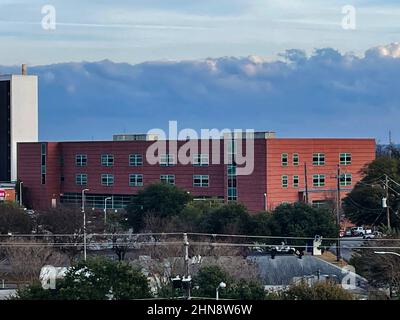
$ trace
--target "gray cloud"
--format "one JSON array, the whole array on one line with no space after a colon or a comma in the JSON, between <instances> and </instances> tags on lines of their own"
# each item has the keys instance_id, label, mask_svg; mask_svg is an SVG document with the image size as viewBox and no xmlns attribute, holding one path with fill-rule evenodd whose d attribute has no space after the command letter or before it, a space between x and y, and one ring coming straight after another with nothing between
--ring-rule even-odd
<instances>
[{"instance_id":1,"label":"gray cloud","mask_svg":"<svg viewBox=\"0 0 400 320\"><path fill-rule=\"evenodd\" d=\"M382 140L389 129L393 130L395 138L400 138L396 130L400 116L400 92L397 80L400 69L400 61L397 54L400 45L393 44L367 50L365 57L342 53L330 48L317 49L310 57L300 50L289 50L281 55L282 61L270 61L259 56L213 58L201 60L181 61L159 61L132 65L107 61L57 64L30 68L30 72L40 75L40 135L42 139L107 139L117 132L143 132L155 127L166 128L169 120L178 120L181 128L253 128L257 130L276 130L280 136L323 136L327 137L358 136L378 137ZM0 71L11 72L17 68L0 67Z\"/></svg>"}]
</instances>

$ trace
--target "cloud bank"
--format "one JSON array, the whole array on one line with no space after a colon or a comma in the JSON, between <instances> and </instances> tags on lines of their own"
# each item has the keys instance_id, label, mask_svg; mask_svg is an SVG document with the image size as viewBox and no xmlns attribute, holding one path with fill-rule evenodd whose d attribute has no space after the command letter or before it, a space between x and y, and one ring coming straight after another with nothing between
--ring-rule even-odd
<instances>
[{"instance_id":1,"label":"cloud bank","mask_svg":"<svg viewBox=\"0 0 400 320\"><path fill-rule=\"evenodd\" d=\"M108 61L57 64L30 68L29 72L40 76L40 138L44 140L110 139L112 134L126 132L145 132L152 128L167 128L169 120L178 120L179 128L253 128L257 130L277 130L278 136L331 137L378 137L383 143L389 129L393 131L394 138L400 139L397 129L400 116L400 93L398 79L400 72L400 43L369 49L363 57L341 53L331 48L316 49L310 57L300 50L289 50L281 54L281 60L271 61L260 56L238 57L184 61L157 61L133 65ZM20 70L15 67L0 67L0 72L6 73Z\"/></svg>"}]
</instances>

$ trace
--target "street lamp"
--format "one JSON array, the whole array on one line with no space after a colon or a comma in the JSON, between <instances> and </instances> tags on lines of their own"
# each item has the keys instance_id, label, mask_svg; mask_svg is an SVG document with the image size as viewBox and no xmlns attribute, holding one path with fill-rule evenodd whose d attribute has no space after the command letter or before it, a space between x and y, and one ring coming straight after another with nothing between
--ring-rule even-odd
<instances>
[{"instance_id":1,"label":"street lamp","mask_svg":"<svg viewBox=\"0 0 400 320\"><path fill-rule=\"evenodd\" d=\"M86 241L86 222L85 205L85 192L90 190L88 189L83 189L82 192L82 204L83 222L84 240L84 258L85 262L87 258Z\"/></svg>"},{"instance_id":2,"label":"street lamp","mask_svg":"<svg viewBox=\"0 0 400 320\"><path fill-rule=\"evenodd\" d=\"M105 197L104 206L104 223L106 226L107 220L107 202L108 200L112 200L112 197L107 197L106 199Z\"/></svg>"},{"instance_id":3,"label":"street lamp","mask_svg":"<svg viewBox=\"0 0 400 320\"><path fill-rule=\"evenodd\" d=\"M22 188L23 183L24 182L20 181L19 186L19 203L22 208L23 202L22 194L23 190L23 186Z\"/></svg>"},{"instance_id":4,"label":"street lamp","mask_svg":"<svg viewBox=\"0 0 400 320\"><path fill-rule=\"evenodd\" d=\"M390 252L380 251L376 251L373 253L378 254L384 255L386 254L399 256L400 258L400 254L395 252Z\"/></svg>"},{"instance_id":5,"label":"street lamp","mask_svg":"<svg viewBox=\"0 0 400 320\"><path fill-rule=\"evenodd\" d=\"M226 283L222 282L221 282L216 289L216 300L219 300L219 289L223 289L226 288Z\"/></svg>"}]
</instances>

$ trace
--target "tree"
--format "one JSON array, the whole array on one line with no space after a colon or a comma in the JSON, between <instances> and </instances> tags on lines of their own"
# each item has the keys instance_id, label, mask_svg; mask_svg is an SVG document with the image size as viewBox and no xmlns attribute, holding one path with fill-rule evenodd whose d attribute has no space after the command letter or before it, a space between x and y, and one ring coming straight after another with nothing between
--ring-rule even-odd
<instances>
[{"instance_id":1,"label":"tree","mask_svg":"<svg viewBox=\"0 0 400 320\"><path fill-rule=\"evenodd\" d=\"M219 234L229 233L236 234L245 234L249 231L250 217L248 213L246 208L241 204L235 203L229 203L218 208L210 210L205 214L201 220L200 224L200 228L202 232L208 233Z\"/></svg>"},{"instance_id":2,"label":"tree","mask_svg":"<svg viewBox=\"0 0 400 320\"><path fill-rule=\"evenodd\" d=\"M37 220L41 228L41 232L49 232L54 235L59 235L50 237L54 243L67 243L67 246L62 246L61 250L69 255L71 260L81 251L81 247L78 244L82 242L83 236L83 215L79 209L72 207L59 207L44 211L39 213Z\"/></svg>"},{"instance_id":3,"label":"tree","mask_svg":"<svg viewBox=\"0 0 400 320\"><path fill-rule=\"evenodd\" d=\"M368 249L371 247L394 247L398 246L398 241L388 239L377 241L371 240L365 243L362 249L356 249L355 253L349 263L354 266L357 271L357 273L364 277L368 280L369 284L376 288L388 288L391 296L392 296L392 292L398 292L400 289L400 257L393 255L386 254L384 255L379 255L374 253L378 249ZM396 249L382 250L383 251L391 251L400 253L400 250Z\"/></svg>"},{"instance_id":4,"label":"tree","mask_svg":"<svg viewBox=\"0 0 400 320\"><path fill-rule=\"evenodd\" d=\"M306 283L302 282L298 284L291 285L288 290L284 291L281 295L281 299L286 300L354 300L354 296L349 292L344 289L339 285L329 281L327 282L318 282L310 286Z\"/></svg>"},{"instance_id":5,"label":"tree","mask_svg":"<svg viewBox=\"0 0 400 320\"><path fill-rule=\"evenodd\" d=\"M14 239L17 245L12 244L2 250L4 258L6 258L10 268L10 272L4 276L13 281L25 281L29 282L39 278L39 275L42 267L46 265L61 266L65 266L69 263L67 257L58 251L52 248L40 245L41 240L35 241L29 241L22 239Z\"/></svg>"},{"instance_id":6,"label":"tree","mask_svg":"<svg viewBox=\"0 0 400 320\"><path fill-rule=\"evenodd\" d=\"M132 227L134 232L138 232L144 228L144 216L149 213L155 214L162 218L170 217L178 215L183 209L187 203L191 200L191 196L186 191L175 186L163 183L159 183L150 185L144 189L139 191L138 196L133 197L132 201L126 209L127 213L128 223Z\"/></svg>"},{"instance_id":7,"label":"tree","mask_svg":"<svg viewBox=\"0 0 400 320\"><path fill-rule=\"evenodd\" d=\"M209 265L201 268L193 280L194 287L193 294L195 296L206 298L215 298L216 294L216 289L222 281L226 284L226 288L220 289L219 294L221 298L248 300L261 300L265 298L265 294L263 286L258 282L254 280L250 280L240 279L236 280L232 277L231 277L227 271L215 265Z\"/></svg>"},{"instance_id":8,"label":"tree","mask_svg":"<svg viewBox=\"0 0 400 320\"><path fill-rule=\"evenodd\" d=\"M49 299L66 300L121 300L147 298L151 297L149 286L146 277L137 269L124 262L114 262L110 260L102 258L97 258L86 261L81 261L73 265L67 272L64 279L56 281L56 289L52 290L41 289L37 284L33 284L24 289L18 291L17 299Z\"/></svg>"},{"instance_id":9,"label":"tree","mask_svg":"<svg viewBox=\"0 0 400 320\"><path fill-rule=\"evenodd\" d=\"M316 234L324 237L337 237L338 231L333 213L326 209L320 208L315 208L303 203L295 203L293 204L282 204L275 209L272 216L273 222L276 228L274 232L278 235L290 237L314 237Z\"/></svg>"},{"instance_id":10,"label":"tree","mask_svg":"<svg viewBox=\"0 0 400 320\"><path fill-rule=\"evenodd\" d=\"M32 220L25 212L25 211L18 206L14 204L9 202L4 203L0 204L0 234L5 234L12 233L27 234L31 233L33 225Z\"/></svg>"},{"instance_id":11,"label":"tree","mask_svg":"<svg viewBox=\"0 0 400 320\"><path fill-rule=\"evenodd\" d=\"M385 184L385 174L398 183L400 180L400 159L396 158L391 158L384 156L376 159L363 169L363 178L346 197L343 202L343 208L346 216L353 222L362 225L378 225L386 223L386 215L382 207L382 198L385 197L386 191L384 188ZM400 223L395 213L400 207L400 186L390 181L389 190L389 198L387 202L390 208L392 227L399 227Z\"/></svg>"}]
</instances>

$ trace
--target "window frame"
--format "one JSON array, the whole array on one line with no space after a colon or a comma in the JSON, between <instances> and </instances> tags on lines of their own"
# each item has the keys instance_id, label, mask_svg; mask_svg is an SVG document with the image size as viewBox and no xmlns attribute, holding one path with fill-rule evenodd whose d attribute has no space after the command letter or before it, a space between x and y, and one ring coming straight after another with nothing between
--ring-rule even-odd
<instances>
[{"instance_id":1,"label":"window frame","mask_svg":"<svg viewBox=\"0 0 400 320\"><path fill-rule=\"evenodd\" d=\"M345 187L350 186L353 184L352 174L350 173L341 173L339 177L339 184L341 187ZM348 181L348 176L350 179L350 181Z\"/></svg>"},{"instance_id":2,"label":"window frame","mask_svg":"<svg viewBox=\"0 0 400 320\"><path fill-rule=\"evenodd\" d=\"M79 186L87 186L88 184L88 174L84 173L79 173L75 174L75 184ZM80 179L80 183L78 183L78 176ZM83 180L85 180L85 183L83 183ZM85 177L85 179L81 179L84 177Z\"/></svg>"},{"instance_id":3,"label":"window frame","mask_svg":"<svg viewBox=\"0 0 400 320\"><path fill-rule=\"evenodd\" d=\"M165 183L171 185L175 185L176 181L176 177L175 174L162 174L161 176L160 174L160 179L161 183ZM172 183L169 181L172 176L173 178L173 183ZM167 179L163 179L163 177L167 177ZM165 180L167 181L162 181Z\"/></svg>"},{"instance_id":4,"label":"window frame","mask_svg":"<svg viewBox=\"0 0 400 320\"><path fill-rule=\"evenodd\" d=\"M292 160L293 166L299 166L300 158L298 153L293 153L293 158ZM296 162L295 160L296 158Z\"/></svg>"},{"instance_id":5,"label":"window frame","mask_svg":"<svg viewBox=\"0 0 400 320\"><path fill-rule=\"evenodd\" d=\"M101 185L104 186L108 187L113 186L115 182L115 178L113 174L109 173L105 173L101 174ZM107 184L103 183L105 178L106 176L106 183ZM113 182L111 183L110 184L110 179Z\"/></svg>"},{"instance_id":6,"label":"window frame","mask_svg":"<svg viewBox=\"0 0 400 320\"><path fill-rule=\"evenodd\" d=\"M86 167L87 165L88 159L87 154L76 154L75 157L75 166L78 167ZM83 160L84 158L84 162Z\"/></svg>"},{"instance_id":7,"label":"window frame","mask_svg":"<svg viewBox=\"0 0 400 320\"><path fill-rule=\"evenodd\" d=\"M326 175L324 174L315 174L312 176L313 180L313 187L325 187L326 183ZM315 182L315 180L318 180L318 182ZM320 181L323 180L323 182Z\"/></svg>"},{"instance_id":8,"label":"window frame","mask_svg":"<svg viewBox=\"0 0 400 320\"><path fill-rule=\"evenodd\" d=\"M136 173L132 173L130 174L129 175L129 186L132 187L143 187L143 174ZM133 178L135 179L132 179ZM138 179L139 178L141 179Z\"/></svg>"},{"instance_id":9,"label":"window frame","mask_svg":"<svg viewBox=\"0 0 400 320\"><path fill-rule=\"evenodd\" d=\"M299 175L293 175L292 180L292 184L293 188L297 188L299 187L299 183L300 179ZM295 183L295 178L297 178L297 183Z\"/></svg>"},{"instance_id":10,"label":"window frame","mask_svg":"<svg viewBox=\"0 0 400 320\"><path fill-rule=\"evenodd\" d=\"M281 166L286 167L288 166L289 158L289 154L287 153L281 153ZM285 158L285 162L284 160Z\"/></svg>"},{"instance_id":11,"label":"window frame","mask_svg":"<svg viewBox=\"0 0 400 320\"><path fill-rule=\"evenodd\" d=\"M346 152L344 152L339 154L339 161L340 165L351 165L352 163L352 153ZM350 159L348 162L348 158ZM341 159L343 158L344 160Z\"/></svg>"},{"instance_id":12,"label":"window frame","mask_svg":"<svg viewBox=\"0 0 400 320\"><path fill-rule=\"evenodd\" d=\"M134 154L129 154L129 166L132 167L138 167L143 166L143 155L139 153L132 153Z\"/></svg>"},{"instance_id":13,"label":"window frame","mask_svg":"<svg viewBox=\"0 0 400 320\"><path fill-rule=\"evenodd\" d=\"M319 153L313 153L312 160L312 164L315 166L322 166L326 164L326 157L325 153L321 152L317 152ZM317 158L317 160L313 160L316 158ZM323 158L323 160L320 159Z\"/></svg>"},{"instance_id":14,"label":"window frame","mask_svg":"<svg viewBox=\"0 0 400 320\"><path fill-rule=\"evenodd\" d=\"M163 167L169 167L174 166L176 165L175 160L175 155L170 153L165 153L167 154L161 154L160 157L160 166ZM172 162L171 160L172 158Z\"/></svg>"},{"instance_id":15,"label":"window frame","mask_svg":"<svg viewBox=\"0 0 400 320\"><path fill-rule=\"evenodd\" d=\"M287 189L289 186L289 176L287 175L282 175L281 178L281 187L285 189ZM286 183L283 182L286 181Z\"/></svg>"},{"instance_id":16,"label":"window frame","mask_svg":"<svg viewBox=\"0 0 400 320\"><path fill-rule=\"evenodd\" d=\"M101 165L104 167L110 167L114 166L114 155L112 154L102 154L101 157ZM110 165L110 160L112 160L111 163Z\"/></svg>"},{"instance_id":17,"label":"window frame","mask_svg":"<svg viewBox=\"0 0 400 320\"><path fill-rule=\"evenodd\" d=\"M209 187L210 183L209 179L209 175L193 175L193 187L200 187L204 188L205 187ZM199 182L197 183L194 181L199 180ZM205 182L206 180L206 184Z\"/></svg>"}]
</instances>

